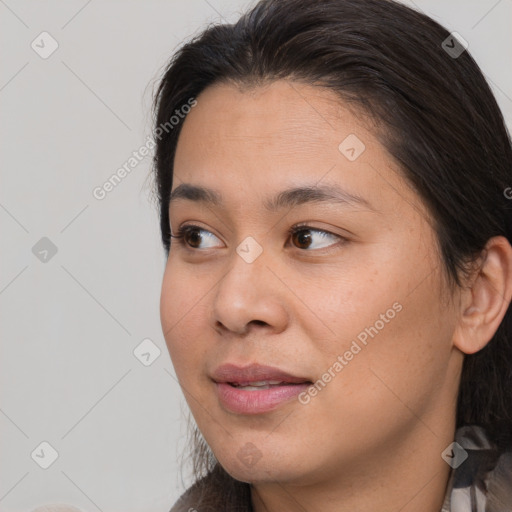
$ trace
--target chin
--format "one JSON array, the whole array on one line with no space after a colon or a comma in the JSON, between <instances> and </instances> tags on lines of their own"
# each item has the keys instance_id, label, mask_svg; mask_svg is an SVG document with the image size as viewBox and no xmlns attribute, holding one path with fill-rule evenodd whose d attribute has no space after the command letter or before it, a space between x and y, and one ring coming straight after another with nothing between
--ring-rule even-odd
<instances>
[{"instance_id":1,"label":"chin","mask_svg":"<svg viewBox=\"0 0 512 512\"><path fill-rule=\"evenodd\" d=\"M288 469L282 468L271 463L268 468L265 466L248 468L234 461L226 466L223 465L224 469L234 478L239 481L252 484L257 484L283 482L288 482L293 481L300 477L296 471L291 471Z\"/></svg>"},{"instance_id":2,"label":"chin","mask_svg":"<svg viewBox=\"0 0 512 512\"><path fill-rule=\"evenodd\" d=\"M305 475L301 474L303 470L302 463L305 458L290 447L289 450L276 448L268 445L257 447L249 441L236 450L228 446L228 451L220 450L224 453L215 454L220 463L227 473L237 480L248 483L256 484L262 483L296 481ZM290 451L290 456L285 452Z\"/></svg>"}]
</instances>

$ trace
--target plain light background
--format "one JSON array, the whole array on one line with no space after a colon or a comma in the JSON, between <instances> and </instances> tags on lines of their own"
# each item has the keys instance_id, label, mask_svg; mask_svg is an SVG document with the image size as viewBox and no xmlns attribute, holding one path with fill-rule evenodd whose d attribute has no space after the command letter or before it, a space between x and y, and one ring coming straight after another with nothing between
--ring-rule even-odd
<instances>
[{"instance_id":1,"label":"plain light background","mask_svg":"<svg viewBox=\"0 0 512 512\"><path fill-rule=\"evenodd\" d=\"M86 511L167 512L190 481L182 481L178 470L186 439L185 404L170 361L160 325L159 300L165 257L161 244L156 205L151 195L151 155L143 159L102 201L92 194L145 143L151 131L150 100L162 68L178 45L211 22L236 20L240 12L253 3L245 0L69 0L65 2L42 0L0 0L0 106L1 168L0 209L1 242L0 295L2 349L0 361L0 512L30 511L46 503L68 503ZM420 0L404 2L431 16L469 41L469 49L489 80L510 127L512 119L512 0ZM30 46L46 30L58 44L57 50L45 60ZM144 365L133 352L147 338L140 351L150 353ZM53 244L44 262L32 252L50 247L45 237ZM52 450L59 456L46 470L40 466L51 462Z\"/></svg>"}]
</instances>

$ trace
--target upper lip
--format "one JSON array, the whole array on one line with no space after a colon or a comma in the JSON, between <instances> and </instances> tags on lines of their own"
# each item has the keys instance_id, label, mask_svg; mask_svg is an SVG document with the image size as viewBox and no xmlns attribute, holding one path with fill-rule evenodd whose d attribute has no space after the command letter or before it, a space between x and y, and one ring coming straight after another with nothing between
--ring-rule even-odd
<instances>
[{"instance_id":1,"label":"upper lip","mask_svg":"<svg viewBox=\"0 0 512 512\"><path fill-rule=\"evenodd\" d=\"M216 368L212 375L212 379L217 382L232 383L242 383L264 381L270 380L291 383L299 383L310 382L307 378L292 375L278 368L274 367L257 364L256 363L241 367L234 364L227 363Z\"/></svg>"}]
</instances>

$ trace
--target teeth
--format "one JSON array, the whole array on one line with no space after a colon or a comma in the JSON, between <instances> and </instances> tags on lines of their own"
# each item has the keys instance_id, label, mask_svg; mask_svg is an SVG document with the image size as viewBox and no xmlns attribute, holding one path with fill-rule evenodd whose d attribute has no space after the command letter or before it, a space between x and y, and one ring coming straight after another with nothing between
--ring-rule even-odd
<instances>
[{"instance_id":1,"label":"teeth","mask_svg":"<svg viewBox=\"0 0 512 512\"><path fill-rule=\"evenodd\" d=\"M272 386L278 385L282 383L282 381L276 380L270 380L266 381L258 381L239 383L233 383L234 386L248 390L268 389Z\"/></svg>"},{"instance_id":2,"label":"teeth","mask_svg":"<svg viewBox=\"0 0 512 512\"><path fill-rule=\"evenodd\" d=\"M267 385L263 386L237 386L237 388L242 389L247 391L258 390L270 389L273 386Z\"/></svg>"},{"instance_id":3,"label":"teeth","mask_svg":"<svg viewBox=\"0 0 512 512\"><path fill-rule=\"evenodd\" d=\"M247 385L252 386L258 386L275 385L279 384L283 381L275 380L270 380L266 381L260 381L248 382Z\"/></svg>"}]
</instances>

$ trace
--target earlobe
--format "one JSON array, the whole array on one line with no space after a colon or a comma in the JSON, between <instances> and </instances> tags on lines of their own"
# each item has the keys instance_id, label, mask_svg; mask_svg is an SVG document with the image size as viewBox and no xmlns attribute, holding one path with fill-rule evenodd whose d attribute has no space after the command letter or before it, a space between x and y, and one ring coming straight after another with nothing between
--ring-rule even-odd
<instances>
[{"instance_id":1,"label":"earlobe","mask_svg":"<svg viewBox=\"0 0 512 512\"><path fill-rule=\"evenodd\" d=\"M490 239L487 243L480 263L469 280L470 285L461 291L460 310L459 322L454 333L453 342L456 347L465 354L472 354L484 348L494 335L506 314L512 295L512 247L506 238L502 236L497 236Z\"/></svg>"}]
</instances>

